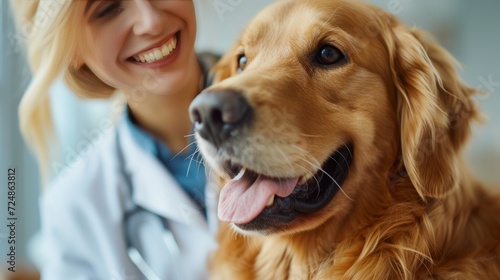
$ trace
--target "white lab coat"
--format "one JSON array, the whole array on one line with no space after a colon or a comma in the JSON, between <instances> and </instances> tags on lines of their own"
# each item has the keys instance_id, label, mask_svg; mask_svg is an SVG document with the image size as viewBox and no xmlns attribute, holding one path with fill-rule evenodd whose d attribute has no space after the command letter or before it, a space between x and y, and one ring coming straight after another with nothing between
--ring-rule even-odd
<instances>
[{"instance_id":1,"label":"white lab coat","mask_svg":"<svg viewBox=\"0 0 500 280\"><path fill-rule=\"evenodd\" d=\"M206 270L207 254L215 248L215 233L217 229L217 219L215 215L216 197L212 183L208 183L206 188L208 223L175 180L154 156L144 151L134 141L124 119L118 121L117 128L110 129L99 143L95 143L91 151L81 158L76 165L53 181L45 192L41 200L42 246L45 250L42 271L42 279L51 280L102 279L145 279L127 254L123 222L125 213L135 204L140 206L167 219L169 226L180 248L180 255L174 260L167 258L153 258L155 263L149 265L162 267L161 279L173 279L176 272L183 280L198 279L206 279ZM127 189L126 179L120 170L121 164L129 171L133 189L132 197ZM144 240L159 248L158 233L152 234ZM124 162L120 162L118 149L121 148ZM159 256L164 256L164 252L160 252Z\"/></svg>"}]
</instances>

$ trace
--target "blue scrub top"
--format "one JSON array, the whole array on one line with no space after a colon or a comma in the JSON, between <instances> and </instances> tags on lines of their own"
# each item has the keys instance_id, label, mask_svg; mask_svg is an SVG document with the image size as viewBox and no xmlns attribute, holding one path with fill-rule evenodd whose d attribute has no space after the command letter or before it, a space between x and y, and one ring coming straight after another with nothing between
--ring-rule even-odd
<instances>
[{"instance_id":1,"label":"blue scrub top","mask_svg":"<svg viewBox=\"0 0 500 280\"><path fill-rule=\"evenodd\" d=\"M173 154L167 146L138 126L136 121L128 106L126 112L126 123L131 132L133 138L141 148L155 156L172 175L183 189L200 208L205 213L205 187L206 183L205 168L201 162L201 155L196 150L196 144L193 143L195 140L193 136L189 136L189 146L179 154Z\"/></svg>"}]
</instances>

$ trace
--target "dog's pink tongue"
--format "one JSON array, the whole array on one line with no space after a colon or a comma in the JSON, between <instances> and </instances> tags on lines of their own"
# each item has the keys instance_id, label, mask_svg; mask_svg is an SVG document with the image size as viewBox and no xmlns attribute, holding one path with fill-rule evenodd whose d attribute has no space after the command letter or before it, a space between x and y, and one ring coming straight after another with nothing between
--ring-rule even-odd
<instances>
[{"instance_id":1,"label":"dog's pink tongue","mask_svg":"<svg viewBox=\"0 0 500 280\"><path fill-rule=\"evenodd\" d=\"M260 174L254 183L250 175L246 174L251 172L246 172L241 178L236 178L227 183L223 188L220 194L218 212L218 216L220 220L240 224L245 224L251 221L260 214L265 207L271 196L276 195L280 197L286 197L291 194L298 181L298 178L282 179L274 179Z\"/></svg>"}]
</instances>

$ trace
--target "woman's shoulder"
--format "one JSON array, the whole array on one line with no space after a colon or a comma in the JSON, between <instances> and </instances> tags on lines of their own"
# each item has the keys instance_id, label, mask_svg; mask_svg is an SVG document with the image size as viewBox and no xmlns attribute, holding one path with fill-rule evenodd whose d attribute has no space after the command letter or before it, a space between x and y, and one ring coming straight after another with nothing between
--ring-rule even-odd
<instances>
[{"instance_id":1,"label":"woman's shoulder","mask_svg":"<svg viewBox=\"0 0 500 280\"><path fill-rule=\"evenodd\" d=\"M205 88L209 86L213 83L213 74L211 71L212 69L216 64L220 58L220 55L217 54L212 52L200 52L198 53L197 54L197 58L200 65L205 78L203 88Z\"/></svg>"},{"instance_id":2,"label":"woman's shoulder","mask_svg":"<svg viewBox=\"0 0 500 280\"><path fill-rule=\"evenodd\" d=\"M111 129L104 135L96 141L89 143L87 147L79 152L75 151L68 153L68 157L64 164L57 175L53 179L49 181L44 190L42 200L50 204L55 201L58 204L70 204L74 205L91 201L96 197L111 196L117 196L112 194L117 192L118 178L119 177L117 163L118 163L117 146L114 140L116 137L117 131L116 127Z\"/></svg>"}]
</instances>

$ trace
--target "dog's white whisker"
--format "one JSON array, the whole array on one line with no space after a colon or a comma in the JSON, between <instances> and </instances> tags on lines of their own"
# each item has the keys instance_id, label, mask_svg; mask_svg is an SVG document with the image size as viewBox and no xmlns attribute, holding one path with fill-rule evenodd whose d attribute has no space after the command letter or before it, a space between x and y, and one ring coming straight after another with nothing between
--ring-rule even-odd
<instances>
[{"instance_id":1,"label":"dog's white whisker","mask_svg":"<svg viewBox=\"0 0 500 280\"><path fill-rule=\"evenodd\" d=\"M206 162L199 149L197 149L197 159L200 164L204 166L206 165Z\"/></svg>"},{"instance_id":2,"label":"dog's white whisker","mask_svg":"<svg viewBox=\"0 0 500 280\"><path fill-rule=\"evenodd\" d=\"M180 151L173 156L170 160L170 161L174 159L185 150L191 146L191 145L196 144L196 141L194 141L190 143Z\"/></svg>"},{"instance_id":3,"label":"dog's white whisker","mask_svg":"<svg viewBox=\"0 0 500 280\"><path fill-rule=\"evenodd\" d=\"M333 177L322 169L323 168L318 169L321 171L331 179L337 186L342 192L349 200L354 201L354 199L353 199L347 195L343 189Z\"/></svg>"},{"instance_id":4,"label":"dog's white whisker","mask_svg":"<svg viewBox=\"0 0 500 280\"><path fill-rule=\"evenodd\" d=\"M320 170L321 166L317 160L312 157L311 156L311 160L308 160L306 156L305 158L302 158L303 162L308 163L306 164L310 165L313 170ZM308 171L310 172L314 175L315 173L316 172Z\"/></svg>"},{"instance_id":5,"label":"dog's white whisker","mask_svg":"<svg viewBox=\"0 0 500 280\"><path fill-rule=\"evenodd\" d=\"M316 177L316 172L309 171L307 172L311 174L311 178L313 178L315 180L318 187L318 194L321 190L320 181L321 180ZM316 162L318 161L313 158L312 157L313 162L309 162L313 167L313 168L321 170L317 167L320 165L314 163L315 160ZM307 163L308 162L307 159L305 159L303 160Z\"/></svg>"},{"instance_id":6,"label":"dog's white whisker","mask_svg":"<svg viewBox=\"0 0 500 280\"><path fill-rule=\"evenodd\" d=\"M343 146L347 149L351 157L351 158L355 158L354 157L348 145L344 142L343 141Z\"/></svg>"},{"instance_id":7,"label":"dog's white whisker","mask_svg":"<svg viewBox=\"0 0 500 280\"><path fill-rule=\"evenodd\" d=\"M188 177L191 165L192 162L194 157L194 153L188 157L190 158L190 159L186 173L186 177Z\"/></svg>"},{"instance_id":8,"label":"dog's white whisker","mask_svg":"<svg viewBox=\"0 0 500 280\"><path fill-rule=\"evenodd\" d=\"M338 161L332 156L329 156L329 158L333 160L334 162L335 160L335 162L340 169L344 172L343 168L342 167Z\"/></svg>"},{"instance_id":9,"label":"dog's white whisker","mask_svg":"<svg viewBox=\"0 0 500 280\"><path fill-rule=\"evenodd\" d=\"M354 199L353 199L347 195L343 189L337 181L320 166L322 165L318 163L316 159L316 164L313 162L307 162L310 164L319 171L320 171L331 179L335 184L342 192L346 197L352 201L354 201Z\"/></svg>"},{"instance_id":10,"label":"dog's white whisker","mask_svg":"<svg viewBox=\"0 0 500 280\"><path fill-rule=\"evenodd\" d=\"M343 140L342 142L342 146L344 146L347 150L349 153L352 159L353 157L353 155L348 145ZM348 162L344 155L341 153L339 153L347 164L348 164ZM330 159L331 158L337 162L338 166L342 169L341 165L333 158L330 155Z\"/></svg>"},{"instance_id":11,"label":"dog's white whisker","mask_svg":"<svg viewBox=\"0 0 500 280\"><path fill-rule=\"evenodd\" d=\"M296 163L293 165L300 169L303 169L305 172L305 176L311 176L309 177L313 178L319 183L316 179L314 175L315 175L315 173L308 169L304 167L297 163Z\"/></svg>"},{"instance_id":12,"label":"dog's white whisker","mask_svg":"<svg viewBox=\"0 0 500 280\"><path fill-rule=\"evenodd\" d=\"M197 148L193 154L192 156L194 157L196 155L197 159L196 157L195 163L196 162L198 163L197 170L197 174L199 174L199 170L203 165L204 167L203 157L201 155L199 148Z\"/></svg>"},{"instance_id":13,"label":"dog's white whisker","mask_svg":"<svg viewBox=\"0 0 500 280\"><path fill-rule=\"evenodd\" d=\"M203 159L203 157L200 161L199 159L201 155L200 155L199 151L196 151L194 152L185 159L188 160L193 161L195 162L202 165L204 164ZM194 159L195 155L197 158L198 159Z\"/></svg>"}]
</instances>

